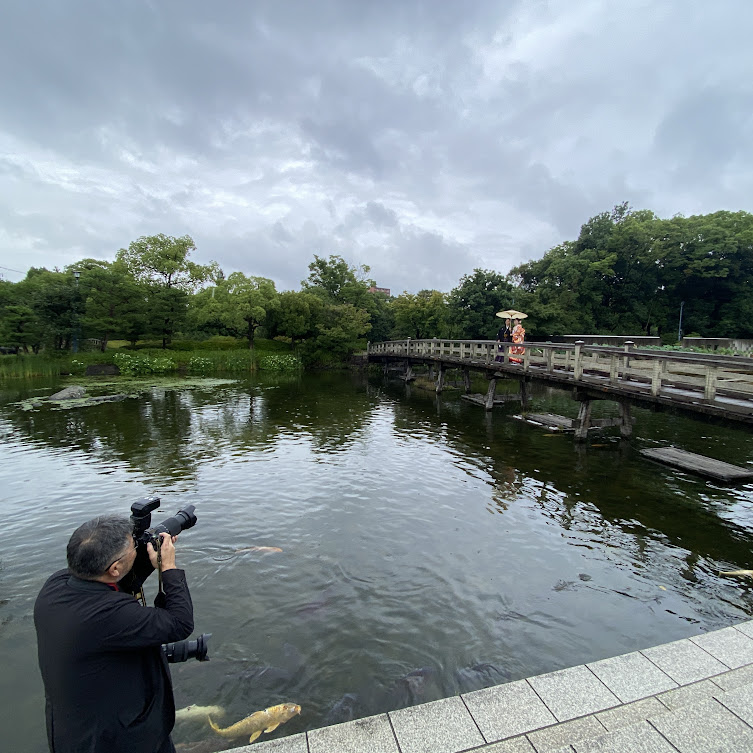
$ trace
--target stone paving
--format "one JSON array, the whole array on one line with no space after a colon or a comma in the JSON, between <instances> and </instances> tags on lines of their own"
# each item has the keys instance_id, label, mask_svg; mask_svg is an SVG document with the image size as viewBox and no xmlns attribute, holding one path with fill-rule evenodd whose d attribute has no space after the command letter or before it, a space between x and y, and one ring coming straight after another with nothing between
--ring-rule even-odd
<instances>
[{"instance_id":1,"label":"stone paving","mask_svg":"<svg viewBox=\"0 0 753 753\"><path fill-rule=\"evenodd\" d=\"M372 717L233 749L232 753L458 753L469 750L502 753L753 753L753 620L713 632L659 646Z\"/></svg>"}]
</instances>

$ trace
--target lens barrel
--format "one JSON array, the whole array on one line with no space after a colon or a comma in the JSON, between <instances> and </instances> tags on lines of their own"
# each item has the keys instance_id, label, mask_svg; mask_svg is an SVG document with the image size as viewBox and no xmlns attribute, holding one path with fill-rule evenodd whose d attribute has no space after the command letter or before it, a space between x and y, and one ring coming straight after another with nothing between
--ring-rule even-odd
<instances>
[{"instance_id":1,"label":"lens barrel","mask_svg":"<svg viewBox=\"0 0 753 753\"><path fill-rule=\"evenodd\" d=\"M195 658L199 661L208 661L208 641L212 634L202 634L195 640L185 640L161 645L162 649L169 663L179 663L184 662L191 658Z\"/></svg>"},{"instance_id":2,"label":"lens barrel","mask_svg":"<svg viewBox=\"0 0 753 753\"><path fill-rule=\"evenodd\" d=\"M175 515L168 518L150 530L150 532L155 538L159 538L159 533L164 532L168 533L172 536L176 536L182 531L192 527L196 524L197 518L194 512L196 507L193 505L187 505L186 507L178 511Z\"/></svg>"}]
</instances>

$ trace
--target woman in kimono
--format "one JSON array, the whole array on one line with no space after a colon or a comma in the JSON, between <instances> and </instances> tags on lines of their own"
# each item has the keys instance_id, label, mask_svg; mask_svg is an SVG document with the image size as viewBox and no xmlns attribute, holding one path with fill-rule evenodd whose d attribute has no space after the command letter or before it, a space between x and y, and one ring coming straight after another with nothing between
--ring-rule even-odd
<instances>
[{"instance_id":1,"label":"woman in kimono","mask_svg":"<svg viewBox=\"0 0 753 753\"><path fill-rule=\"evenodd\" d=\"M525 348L521 347L522 344L525 338L525 330L521 324L521 319L515 319L515 325L512 331L512 340L514 344L510 349L510 362L519 364L523 362L518 356L522 356L525 352Z\"/></svg>"}]
</instances>

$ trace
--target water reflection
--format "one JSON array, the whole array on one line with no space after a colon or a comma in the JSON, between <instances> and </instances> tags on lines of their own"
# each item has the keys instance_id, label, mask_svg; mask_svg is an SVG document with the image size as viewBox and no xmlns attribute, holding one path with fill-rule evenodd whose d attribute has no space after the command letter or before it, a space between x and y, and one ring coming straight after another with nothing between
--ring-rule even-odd
<instances>
[{"instance_id":1,"label":"water reflection","mask_svg":"<svg viewBox=\"0 0 753 753\"><path fill-rule=\"evenodd\" d=\"M76 409L58 410L46 407L33 411L23 411L11 402L2 412L1 432L9 437L12 432L26 441L66 451L76 450L105 465L125 464L157 486L178 480L189 481L198 478L201 466L228 455L241 456L248 452L271 451L284 437L307 438L314 452L326 457L345 451L362 436L375 403L363 389L343 401L341 392L342 380L321 379L315 387L301 377L284 379L274 377L247 384L212 390L154 387L139 398Z\"/></svg>"}]
</instances>

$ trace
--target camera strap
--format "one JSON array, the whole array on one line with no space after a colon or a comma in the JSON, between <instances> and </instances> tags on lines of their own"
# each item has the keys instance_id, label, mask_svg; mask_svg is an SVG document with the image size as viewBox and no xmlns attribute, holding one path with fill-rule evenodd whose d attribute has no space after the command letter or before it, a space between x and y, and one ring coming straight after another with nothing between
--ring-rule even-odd
<instances>
[{"instance_id":1,"label":"camera strap","mask_svg":"<svg viewBox=\"0 0 753 753\"><path fill-rule=\"evenodd\" d=\"M162 564L161 557L161 538L158 543L157 550L157 560L158 582L158 593L164 595L163 582Z\"/></svg>"}]
</instances>

